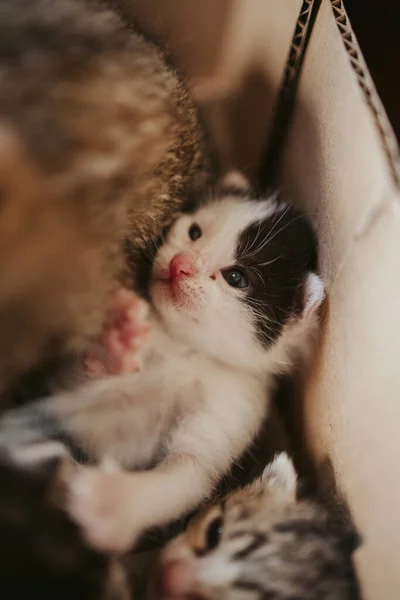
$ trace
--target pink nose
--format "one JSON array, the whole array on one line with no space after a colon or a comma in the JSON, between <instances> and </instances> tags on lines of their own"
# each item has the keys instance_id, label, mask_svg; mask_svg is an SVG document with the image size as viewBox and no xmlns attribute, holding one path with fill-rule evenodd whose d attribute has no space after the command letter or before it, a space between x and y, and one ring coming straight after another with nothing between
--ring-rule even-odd
<instances>
[{"instance_id":1,"label":"pink nose","mask_svg":"<svg viewBox=\"0 0 400 600\"><path fill-rule=\"evenodd\" d=\"M196 274L197 270L193 260L191 257L185 254L181 253L176 255L172 260L169 268L171 280L182 277L190 277Z\"/></svg>"},{"instance_id":2,"label":"pink nose","mask_svg":"<svg viewBox=\"0 0 400 600\"><path fill-rule=\"evenodd\" d=\"M173 560L164 564L162 568L160 580L161 590L162 595L171 596L179 596L191 591L194 581L194 575L193 570L188 562L181 560Z\"/></svg>"}]
</instances>

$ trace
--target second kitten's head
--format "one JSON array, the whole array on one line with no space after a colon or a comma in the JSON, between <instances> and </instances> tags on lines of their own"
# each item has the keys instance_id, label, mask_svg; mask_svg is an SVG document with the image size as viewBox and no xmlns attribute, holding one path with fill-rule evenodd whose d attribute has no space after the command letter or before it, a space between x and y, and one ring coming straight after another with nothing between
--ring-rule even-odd
<instances>
[{"instance_id":1,"label":"second kitten's head","mask_svg":"<svg viewBox=\"0 0 400 600\"><path fill-rule=\"evenodd\" d=\"M292 463L286 454L282 452L267 466L262 477L251 485L204 509L189 524L186 531L170 542L162 551L157 575L152 582L154 597L170 600L333 600L357 600L357 587L352 562L352 553L359 542L351 526L332 517L321 505L296 500L296 474Z\"/></svg>"},{"instance_id":2,"label":"second kitten's head","mask_svg":"<svg viewBox=\"0 0 400 600\"><path fill-rule=\"evenodd\" d=\"M153 303L167 326L194 346L236 366L265 365L265 354L269 353L278 366L278 370L288 363L288 356L292 350L305 345L309 333L316 324L317 310L324 297L323 283L314 273L316 262L316 242L309 222L290 205L280 202L276 197L256 198L245 179L239 173L231 173L226 176L217 192L198 208L180 217L169 231L154 260L150 293Z\"/></svg>"}]
</instances>

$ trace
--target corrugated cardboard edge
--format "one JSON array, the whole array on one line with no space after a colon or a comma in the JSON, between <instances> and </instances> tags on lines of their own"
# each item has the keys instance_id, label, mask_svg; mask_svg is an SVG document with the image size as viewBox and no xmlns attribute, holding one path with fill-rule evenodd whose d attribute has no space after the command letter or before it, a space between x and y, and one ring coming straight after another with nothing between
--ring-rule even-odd
<instances>
[{"instance_id":1,"label":"corrugated cardboard edge","mask_svg":"<svg viewBox=\"0 0 400 600\"><path fill-rule=\"evenodd\" d=\"M303 0L290 46L281 84L277 96L276 106L271 133L262 158L259 179L260 188L264 190L273 187L276 181L289 127L296 96L297 86L309 39L321 4L321 0ZM389 169L395 186L400 188L400 153L397 140L366 64L344 7L342 0L330 0L335 22L338 28L350 65L370 111L378 131L382 146L388 161Z\"/></svg>"},{"instance_id":2,"label":"corrugated cardboard edge","mask_svg":"<svg viewBox=\"0 0 400 600\"><path fill-rule=\"evenodd\" d=\"M366 64L344 7L342 0L331 0L331 4L335 20L341 36L350 64L358 82L359 86L363 93L366 102L371 112L380 136L383 148L388 160L391 173L394 182L397 187L400 187L400 155L399 148L396 137L385 110L380 99Z\"/></svg>"},{"instance_id":3,"label":"corrugated cardboard edge","mask_svg":"<svg viewBox=\"0 0 400 600\"><path fill-rule=\"evenodd\" d=\"M321 0L303 0L290 46L281 84L277 94L276 106L271 133L262 158L258 181L261 190L267 190L274 187L278 178L279 168L286 141L291 118L295 101L298 81L312 30L321 4Z\"/></svg>"}]
</instances>

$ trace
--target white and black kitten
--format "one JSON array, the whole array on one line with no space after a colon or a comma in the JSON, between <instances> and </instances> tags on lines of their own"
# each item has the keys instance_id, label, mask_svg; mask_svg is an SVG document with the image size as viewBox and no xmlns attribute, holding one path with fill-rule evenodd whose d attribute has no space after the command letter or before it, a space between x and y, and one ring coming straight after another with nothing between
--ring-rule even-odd
<instances>
[{"instance_id":1,"label":"white and black kitten","mask_svg":"<svg viewBox=\"0 0 400 600\"><path fill-rule=\"evenodd\" d=\"M97 375L103 367L120 375L100 378L71 393L62 394L5 416L1 426L2 439L21 460L24 453L18 443L60 437L92 463L110 458L122 465L124 470L82 466L70 482L69 511L95 547L120 552L127 550L146 528L166 523L185 514L209 496L218 481L250 445L267 415L275 376L290 370L296 359L307 353L318 324L318 309L324 297L324 286L315 272L316 255L315 240L308 220L275 197L256 198L240 174L234 173L227 176L217 191L191 212L181 216L169 230L157 253L149 273L148 294L151 300L147 319L140 301L124 292L116 294L114 313L101 341L106 361L92 355L86 360L90 372ZM29 451L31 458L46 451L43 447ZM142 366L138 369L137 345Z\"/></svg>"}]
</instances>

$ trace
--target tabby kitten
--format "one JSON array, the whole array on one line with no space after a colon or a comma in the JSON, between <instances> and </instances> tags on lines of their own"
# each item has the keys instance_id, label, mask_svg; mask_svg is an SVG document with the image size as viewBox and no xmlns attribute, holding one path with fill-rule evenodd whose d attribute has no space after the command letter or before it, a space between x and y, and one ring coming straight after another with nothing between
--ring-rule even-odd
<instances>
[{"instance_id":1,"label":"tabby kitten","mask_svg":"<svg viewBox=\"0 0 400 600\"><path fill-rule=\"evenodd\" d=\"M162 552L157 576L153 583L150 595L156 598L200 598L207 600L261 599L268 600L350 600L358 598L358 590L351 556L356 546L356 536L347 526L330 516L324 507L311 502L296 500L296 476L292 462L284 452L267 466L261 478L251 485L234 493L223 501L210 506L192 520L186 531L170 542Z\"/></svg>"},{"instance_id":2,"label":"tabby kitten","mask_svg":"<svg viewBox=\"0 0 400 600\"><path fill-rule=\"evenodd\" d=\"M175 217L185 199L206 184L212 169L206 136L197 110L186 90L185 82L163 53L132 26L128 25L111 6L99 0L0 0L0 332L0 392L16 381L32 390L35 370L42 364L54 372L56 358L86 349L90 340L99 335L106 317L108 294L118 281L131 284L131 268L146 239L151 247L164 226Z\"/></svg>"}]
</instances>

